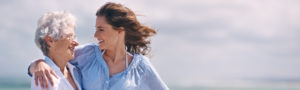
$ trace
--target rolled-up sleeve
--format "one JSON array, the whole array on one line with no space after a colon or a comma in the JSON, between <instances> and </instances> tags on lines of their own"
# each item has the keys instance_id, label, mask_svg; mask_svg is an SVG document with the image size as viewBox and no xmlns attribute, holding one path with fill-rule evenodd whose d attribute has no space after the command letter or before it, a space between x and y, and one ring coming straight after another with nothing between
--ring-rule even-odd
<instances>
[{"instance_id":1,"label":"rolled-up sleeve","mask_svg":"<svg viewBox=\"0 0 300 90\"><path fill-rule=\"evenodd\" d=\"M27 70L27 74L31 77L32 77L32 74L30 72L30 68L33 62L34 63L36 61L32 61L29 65Z\"/></svg>"}]
</instances>

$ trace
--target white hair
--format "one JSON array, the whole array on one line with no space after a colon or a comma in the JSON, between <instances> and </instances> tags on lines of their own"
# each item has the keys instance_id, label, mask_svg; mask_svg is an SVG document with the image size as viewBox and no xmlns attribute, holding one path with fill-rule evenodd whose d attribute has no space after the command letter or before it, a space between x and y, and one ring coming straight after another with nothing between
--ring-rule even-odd
<instances>
[{"instance_id":1,"label":"white hair","mask_svg":"<svg viewBox=\"0 0 300 90\"><path fill-rule=\"evenodd\" d=\"M48 35L56 40L60 40L63 35L62 34L63 29L68 28L66 27L74 26L75 28L76 19L73 15L65 11L54 11L46 13L39 19L37 26L38 25L36 30L35 37L35 42L38 47L39 48L40 48L45 56L48 56L48 47L49 47L45 40L45 36Z\"/></svg>"}]
</instances>

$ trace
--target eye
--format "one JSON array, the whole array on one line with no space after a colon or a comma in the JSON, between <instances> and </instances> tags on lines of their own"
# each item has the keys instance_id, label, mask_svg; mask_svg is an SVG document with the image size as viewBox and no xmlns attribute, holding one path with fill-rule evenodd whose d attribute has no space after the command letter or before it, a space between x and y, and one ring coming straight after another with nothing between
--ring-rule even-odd
<instances>
[{"instance_id":1,"label":"eye","mask_svg":"<svg viewBox=\"0 0 300 90\"><path fill-rule=\"evenodd\" d=\"M97 28L96 31L104 31L104 29L102 28Z\"/></svg>"},{"instance_id":2,"label":"eye","mask_svg":"<svg viewBox=\"0 0 300 90\"><path fill-rule=\"evenodd\" d=\"M104 29L102 28L98 29L101 31L104 31Z\"/></svg>"},{"instance_id":3,"label":"eye","mask_svg":"<svg viewBox=\"0 0 300 90\"><path fill-rule=\"evenodd\" d=\"M67 39L70 40L72 39L72 35L70 35L66 36Z\"/></svg>"},{"instance_id":4,"label":"eye","mask_svg":"<svg viewBox=\"0 0 300 90\"><path fill-rule=\"evenodd\" d=\"M69 35L65 36L68 40L72 40L76 39L76 35Z\"/></svg>"}]
</instances>

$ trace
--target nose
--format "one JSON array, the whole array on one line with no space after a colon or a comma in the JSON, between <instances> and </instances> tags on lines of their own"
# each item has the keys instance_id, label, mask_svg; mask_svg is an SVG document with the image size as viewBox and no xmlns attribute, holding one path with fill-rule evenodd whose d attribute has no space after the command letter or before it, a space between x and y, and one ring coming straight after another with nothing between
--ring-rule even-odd
<instances>
[{"instance_id":1,"label":"nose","mask_svg":"<svg viewBox=\"0 0 300 90\"><path fill-rule=\"evenodd\" d=\"M101 33L99 31L95 31L94 35L94 39L95 38L99 37L99 33Z\"/></svg>"},{"instance_id":2,"label":"nose","mask_svg":"<svg viewBox=\"0 0 300 90\"><path fill-rule=\"evenodd\" d=\"M74 46L78 46L78 42L75 40L73 40L72 43Z\"/></svg>"},{"instance_id":3,"label":"nose","mask_svg":"<svg viewBox=\"0 0 300 90\"><path fill-rule=\"evenodd\" d=\"M97 36L97 30L94 34L94 38L98 37Z\"/></svg>"}]
</instances>

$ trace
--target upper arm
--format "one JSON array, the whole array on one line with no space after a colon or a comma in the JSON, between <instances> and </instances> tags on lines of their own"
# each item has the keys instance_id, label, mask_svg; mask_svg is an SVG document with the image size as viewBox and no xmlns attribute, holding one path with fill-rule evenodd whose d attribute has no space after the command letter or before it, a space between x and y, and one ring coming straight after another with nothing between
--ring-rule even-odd
<instances>
[{"instance_id":1,"label":"upper arm","mask_svg":"<svg viewBox=\"0 0 300 90\"><path fill-rule=\"evenodd\" d=\"M86 45L82 45L75 48L75 51L74 58L68 62L72 63L71 64L79 68L80 69L87 65L87 64L91 62L91 61L95 55L96 54L95 49L95 48L99 48L96 45L92 44L88 44Z\"/></svg>"}]
</instances>

